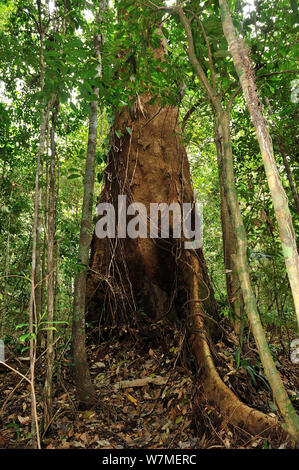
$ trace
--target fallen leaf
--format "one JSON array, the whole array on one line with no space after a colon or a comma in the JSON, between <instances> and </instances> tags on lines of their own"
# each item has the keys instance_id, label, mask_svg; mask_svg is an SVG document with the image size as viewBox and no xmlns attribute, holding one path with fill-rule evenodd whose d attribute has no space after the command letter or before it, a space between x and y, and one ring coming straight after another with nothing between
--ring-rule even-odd
<instances>
[{"instance_id":1,"label":"fallen leaf","mask_svg":"<svg viewBox=\"0 0 299 470\"><path fill-rule=\"evenodd\" d=\"M129 401L131 401L136 407L138 402L139 401L136 401L138 400L131 395L130 394L126 394L127 397Z\"/></svg>"},{"instance_id":2,"label":"fallen leaf","mask_svg":"<svg viewBox=\"0 0 299 470\"><path fill-rule=\"evenodd\" d=\"M86 433L81 434L79 438L85 443L83 444L88 444L90 439L89 436L89 435L86 431Z\"/></svg>"},{"instance_id":3,"label":"fallen leaf","mask_svg":"<svg viewBox=\"0 0 299 470\"><path fill-rule=\"evenodd\" d=\"M83 413L82 418L85 419L91 419L95 414L95 412L93 411L87 411Z\"/></svg>"},{"instance_id":4,"label":"fallen leaf","mask_svg":"<svg viewBox=\"0 0 299 470\"><path fill-rule=\"evenodd\" d=\"M23 425L25 425L29 423L30 421L30 416L25 417L19 416L18 417L18 421Z\"/></svg>"},{"instance_id":5,"label":"fallen leaf","mask_svg":"<svg viewBox=\"0 0 299 470\"><path fill-rule=\"evenodd\" d=\"M69 449L70 447L70 442L67 441L63 441L60 447L60 448L65 449ZM53 448L51 445L51 447L47 446L47 448Z\"/></svg>"},{"instance_id":6,"label":"fallen leaf","mask_svg":"<svg viewBox=\"0 0 299 470\"><path fill-rule=\"evenodd\" d=\"M102 368L106 367L105 363L101 362L97 362L93 364L91 368Z\"/></svg>"}]
</instances>

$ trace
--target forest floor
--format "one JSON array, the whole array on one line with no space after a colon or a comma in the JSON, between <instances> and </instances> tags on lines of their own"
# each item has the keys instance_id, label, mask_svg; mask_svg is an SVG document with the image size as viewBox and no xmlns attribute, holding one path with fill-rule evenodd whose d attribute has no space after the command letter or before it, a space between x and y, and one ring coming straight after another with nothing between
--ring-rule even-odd
<instances>
[{"instance_id":1,"label":"forest floor","mask_svg":"<svg viewBox=\"0 0 299 470\"><path fill-rule=\"evenodd\" d=\"M165 449L220 448L290 448L291 444L282 440L269 441L261 436L253 436L228 424L213 406L207 403L193 368L192 359L184 340L184 335L168 326L146 324L142 327L122 327L120 334L113 336L113 330L103 331L105 339L94 343L97 335L94 331L88 349L91 374L96 387L96 405L89 411L78 410L72 376L70 372L68 342L57 348L54 403L54 416L48 432L41 434L43 448L52 449L87 448L116 449L139 448ZM225 340L220 339L213 352L219 373L226 384L246 403L275 417L278 413L260 365L257 352L252 344L239 362L236 352L236 339L230 331ZM16 374L1 365L0 374L0 448L30 448L30 386ZM298 384L298 368L290 363L289 357L285 354L279 354L280 348L277 343L277 363L285 385L295 406L299 407ZM43 354L37 362L36 375L36 386L39 418L42 423L42 390L45 366ZM28 374L28 362L9 348L6 362L24 374Z\"/></svg>"}]
</instances>

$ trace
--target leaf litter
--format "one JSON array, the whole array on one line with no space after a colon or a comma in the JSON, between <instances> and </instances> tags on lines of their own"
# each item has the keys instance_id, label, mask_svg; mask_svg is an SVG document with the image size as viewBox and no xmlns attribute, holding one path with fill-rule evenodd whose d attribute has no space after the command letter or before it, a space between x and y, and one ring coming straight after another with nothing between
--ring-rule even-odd
<instances>
[{"instance_id":1,"label":"leaf litter","mask_svg":"<svg viewBox=\"0 0 299 470\"><path fill-rule=\"evenodd\" d=\"M104 449L117 449L140 448L154 449L231 448L288 448L291 444L283 442L270 442L259 436L253 436L228 424L215 408L206 402L192 359L182 333L170 326L153 324L148 330L126 327L109 331L108 337L95 342L96 332L92 332L92 339L88 345L89 362L91 375L96 387L96 403L91 410L78 410L73 380L68 361L61 362L56 375L53 401L54 405L54 417L50 428L42 438L42 447L49 449L93 448ZM235 340L230 343L219 340L215 347L214 354L218 370L223 380L245 403L273 416L278 416L278 411L258 363L258 355L252 344L245 350L241 364L236 365L236 351ZM15 374L0 366L1 381L0 386L0 448L30 448L30 387ZM280 372L294 404L298 408L298 402L296 366L291 367L283 355L280 360ZM36 370L36 387L39 419L42 423L42 398L45 364L40 360ZM8 361L24 374L28 372L25 365L10 350Z\"/></svg>"}]
</instances>

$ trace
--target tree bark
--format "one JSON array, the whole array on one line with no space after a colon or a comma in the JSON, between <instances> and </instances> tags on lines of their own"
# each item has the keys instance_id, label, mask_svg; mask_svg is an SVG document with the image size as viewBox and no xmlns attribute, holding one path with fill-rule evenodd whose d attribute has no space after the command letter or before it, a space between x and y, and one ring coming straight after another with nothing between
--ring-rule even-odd
<instances>
[{"instance_id":1,"label":"tree bark","mask_svg":"<svg viewBox=\"0 0 299 470\"><path fill-rule=\"evenodd\" d=\"M242 403L221 380L214 364L209 345L211 340L208 325L208 318L217 319L217 308L208 276L202 249L188 251L183 248L182 239L120 238L117 233L115 238L98 239L94 234L87 285L87 314L89 320L98 320L101 327L130 320L131 315L138 315L138 309L142 308L148 315L156 319L166 317L188 325L190 341L200 373L200 382L205 394L211 402L217 405L224 416L233 424L244 428L255 434L268 430L269 434L277 432L278 428L276 420L254 410ZM162 108L158 105L147 104L151 97L144 95L138 98L134 111L125 108L115 118L114 126L111 133L111 145L105 175L105 186L98 202L111 202L115 208L117 226L118 220L118 194L127 195L128 204L134 201L143 203L149 212L149 203L154 202L178 203L193 202L194 198L187 155L180 141L180 130L177 125L177 109L169 106Z\"/></svg>"},{"instance_id":2,"label":"tree bark","mask_svg":"<svg viewBox=\"0 0 299 470\"><path fill-rule=\"evenodd\" d=\"M89 122L88 144L85 170L83 203L82 212L80 234L77 270L74 285L74 298L73 313L72 336L72 347L74 367L74 373L76 388L80 406L84 408L88 408L94 403L95 397L94 389L89 372L85 342L86 340L85 327L86 278L92 230L92 218L94 187L94 177L96 157L97 133L98 109L98 104L95 100L91 102ZM99 34L95 32L94 37L94 56L98 61L101 51L101 38ZM99 17L100 22L102 13L105 7L105 2L102 2ZM98 76L101 77L101 63L98 64ZM95 88L93 92L97 97L99 94L99 89Z\"/></svg>"},{"instance_id":3,"label":"tree bark","mask_svg":"<svg viewBox=\"0 0 299 470\"><path fill-rule=\"evenodd\" d=\"M37 220L36 243L36 256L35 283L35 306L37 321L40 322L41 318L41 305L42 297L41 274L41 249L42 241L41 243L42 221L42 189L39 185L38 204L38 216ZM40 178L42 178L43 168L43 163L41 160L41 171Z\"/></svg>"},{"instance_id":4,"label":"tree bark","mask_svg":"<svg viewBox=\"0 0 299 470\"><path fill-rule=\"evenodd\" d=\"M199 79L215 111L217 128L220 133L220 141L223 145L224 181L227 200L234 233L237 241L237 251L234 263L236 267L244 301L244 305L252 330L264 369L266 375L278 406L285 421L288 432L295 440L299 440L299 420L285 389L272 357L261 322L257 308L255 296L251 285L247 255L247 237L241 214L235 185L232 154L230 126L230 107L224 109L218 96L216 88L210 85L209 81L202 68L196 56L190 23L181 7L180 0L177 0L177 5L175 9L179 15L186 31L188 42L188 53L190 60L193 65ZM223 0L219 0L222 6Z\"/></svg>"},{"instance_id":5,"label":"tree bark","mask_svg":"<svg viewBox=\"0 0 299 470\"><path fill-rule=\"evenodd\" d=\"M31 392L31 424L32 436L36 436L36 445L40 449L40 440L36 407L35 382L36 341L36 330L33 324L37 325L37 321L35 305L35 281L37 250L37 234L38 218L39 196L39 188L41 172L41 157L44 150L45 137L49 114L52 104L52 96L41 110L41 117L39 141L37 156L35 183L34 210L33 218L32 241L31 285L29 308L29 323L30 345L30 370ZM45 31L42 23L41 0L37 0L38 18L38 29L40 40L40 88L42 92L44 88L45 73L44 54L44 45Z\"/></svg>"},{"instance_id":6,"label":"tree bark","mask_svg":"<svg viewBox=\"0 0 299 470\"><path fill-rule=\"evenodd\" d=\"M7 232L7 236L6 249L4 261L4 268L3 287L4 285L3 292L3 299L2 297L3 308L0 312L0 338L3 338L5 333L6 320L7 316L7 310L8 304L7 300L9 288L9 281L8 281L10 261L10 241L11 235L10 231L11 221L11 212L10 210L8 215ZM10 192L9 201L10 201L12 193L13 185Z\"/></svg>"},{"instance_id":7,"label":"tree bark","mask_svg":"<svg viewBox=\"0 0 299 470\"><path fill-rule=\"evenodd\" d=\"M230 49L236 70L239 76L240 82L255 129L264 164L266 174L278 225L280 238L287 271L293 296L298 324L299 326L299 258L296 244L296 240L286 194L282 185L275 161L272 143L263 111L262 104L259 97L255 81L254 68L246 45L243 39L237 36L233 25L228 6L227 0L219 0L223 30Z\"/></svg>"},{"instance_id":8,"label":"tree bark","mask_svg":"<svg viewBox=\"0 0 299 470\"><path fill-rule=\"evenodd\" d=\"M235 262L244 300L245 308L257 346L266 376L271 387L274 397L284 419L289 433L297 441L299 437L299 420L285 389L283 383L274 363L265 335L258 311L255 296L251 284L249 267L247 257L247 237L241 214L234 182L231 139L229 124L230 120L227 111L219 116L219 124L222 130L222 136L224 152L224 163L225 185L230 212L234 228L237 238L237 252L235 258Z\"/></svg>"},{"instance_id":9,"label":"tree bark","mask_svg":"<svg viewBox=\"0 0 299 470\"><path fill-rule=\"evenodd\" d=\"M53 411L52 397L53 393L53 377L54 359L55 355L53 343L54 341L54 331L53 329L54 315L54 254L55 222L55 182L56 160L56 153L55 134L57 118L59 110L59 99L57 96L53 107L51 132L50 136L51 148L50 175L49 200L48 229L48 251L47 266L48 270L47 281L47 321L46 325L47 335L47 349L46 358L47 364L46 371L46 375L44 387L44 430L47 430L52 419Z\"/></svg>"},{"instance_id":10,"label":"tree bark","mask_svg":"<svg viewBox=\"0 0 299 470\"><path fill-rule=\"evenodd\" d=\"M280 152L282 157L290 187L293 197L297 210L299 216L299 195L296 189L293 178L291 170L284 147L281 136L278 133L278 144Z\"/></svg>"},{"instance_id":11,"label":"tree bark","mask_svg":"<svg viewBox=\"0 0 299 470\"><path fill-rule=\"evenodd\" d=\"M237 250L237 242L230 215L229 206L227 199L227 194L225 188L224 161L223 146L221 140L221 129L218 128L216 118L214 115L214 121L215 141L218 165L219 177L221 212L222 236L223 244L227 299L229 308L233 313L233 317L231 318L231 322L238 337L239 338L240 346L242 346L242 342L244 323L244 301L240 285L237 274L237 270L233 260L235 258Z\"/></svg>"}]
</instances>

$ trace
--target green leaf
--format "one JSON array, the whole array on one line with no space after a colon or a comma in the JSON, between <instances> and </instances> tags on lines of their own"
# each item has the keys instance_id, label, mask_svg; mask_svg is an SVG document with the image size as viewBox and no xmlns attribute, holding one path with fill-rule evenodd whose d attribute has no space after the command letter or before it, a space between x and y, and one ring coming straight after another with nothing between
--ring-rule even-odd
<instances>
[{"instance_id":1,"label":"green leaf","mask_svg":"<svg viewBox=\"0 0 299 470\"><path fill-rule=\"evenodd\" d=\"M30 333L26 333L28 334L21 335L19 338L20 343L21 342L25 342L26 340L30 335Z\"/></svg>"},{"instance_id":2,"label":"green leaf","mask_svg":"<svg viewBox=\"0 0 299 470\"><path fill-rule=\"evenodd\" d=\"M72 174L68 176L69 181L70 180L78 178L82 175L79 174Z\"/></svg>"},{"instance_id":3,"label":"green leaf","mask_svg":"<svg viewBox=\"0 0 299 470\"><path fill-rule=\"evenodd\" d=\"M217 58L224 58L230 55L230 52L227 50L216 50L218 51L214 52L214 56Z\"/></svg>"},{"instance_id":4,"label":"green leaf","mask_svg":"<svg viewBox=\"0 0 299 470\"><path fill-rule=\"evenodd\" d=\"M236 351L236 365L237 369L239 368L240 364L241 353L241 349L239 346Z\"/></svg>"},{"instance_id":5,"label":"green leaf","mask_svg":"<svg viewBox=\"0 0 299 470\"><path fill-rule=\"evenodd\" d=\"M277 411L278 409L276 405L273 401L269 401L268 404L271 410L273 411Z\"/></svg>"},{"instance_id":6,"label":"green leaf","mask_svg":"<svg viewBox=\"0 0 299 470\"><path fill-rule=\"evenodd\" d=\"M27 326L28 328L29 324L30 323L21 323L23 324L19 324L16 326L16 330L19 329L24 328L22 327Z\"/></svg>"},{"instance_id":7,"label":"green leaf","mask_svg":"<svg viewBox=\"0 0 299 470\"><path fill-rule=\"evenodd\" d=\"M180 424L183 420L183 416L181 415L177 417L175 422L177 423L175 424Z\"/></svg>"},{"instance_id":8,"label":"green leaf","mask_svg":"<svg viewBox=\"0 0 299 470\"><path fill-rule=\"evenodd\" d=\"M153 96L147 103L149 105L153 105L155 104L157 99L157 95Z\"/></svg>"}]
</instances>

